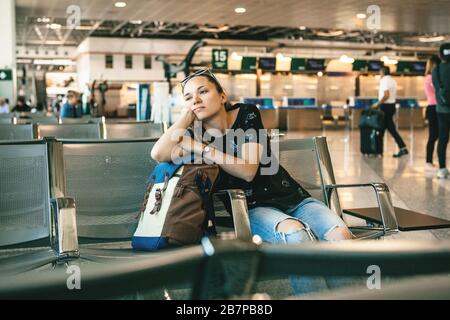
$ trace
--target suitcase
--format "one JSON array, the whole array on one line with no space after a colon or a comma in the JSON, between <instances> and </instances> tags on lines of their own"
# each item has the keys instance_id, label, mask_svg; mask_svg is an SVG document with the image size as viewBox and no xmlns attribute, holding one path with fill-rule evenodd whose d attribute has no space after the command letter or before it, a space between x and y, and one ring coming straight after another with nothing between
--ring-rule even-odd
<instances>
[{"instance_id":1,"label":"suitcase","mask_svg":"<svg viewBox=\"0 0 450 320\"><path fill-rule=\"evenodd\" d=\"M370 128L380 130L382 130L384 126L384 114L382 111L373 109L367 109L369 110L364 110L361 114L359 122L359 127L362 128Z\"/></svg>"},{"instance_id":2,"label":"suitcase","mask_svg":"<svg viewBox=\"0 0 450 320\"><path fill-rule=\"evenodd\" d=\"M360 142L361 140L360 151L365 155L382 155L383 151L383 144L381 130L383 130L384 122L384 114L381 110L369 109L362 111L359 124L361 137Z\"/></svg>"},{"instance_id":3,"label":"suitcase","mask_svg":"<svg viewBox=\"0 0 450 320\"><path fill-rule=\"evenodd\" d=\"M361 127L360 130L361 137L360 142L361 140L360 149L361 153L365 155L382 155L383 151L383 140L381 135L381 131L376 129L365 127Z\"/></svg>"}]
</instances>

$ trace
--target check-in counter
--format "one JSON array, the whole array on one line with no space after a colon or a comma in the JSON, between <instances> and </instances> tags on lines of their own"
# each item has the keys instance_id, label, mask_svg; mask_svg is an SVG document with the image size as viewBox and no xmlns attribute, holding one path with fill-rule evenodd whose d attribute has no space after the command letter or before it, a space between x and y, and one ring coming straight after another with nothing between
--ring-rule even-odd
<instances>
[{"instance_id":1,"label":"check-in counter","mask_svg":"<svg viewBox=\"0 0 450 320\"><path fill-rule=\"evenodd\" d=\"M359 123L362 111L366 110L364 109L358 109L352 108L351 113L351 127L352 129L356 129L359 128Z\"/></svg>"},{"instance_id":2,"label":"check-in counter","mask_svg":"<svg viewBox=\"0 0 450 320\"><path fill-rule=\"evenodd\" d=\"M288 108L286 107L280 107L277 109L278 113L278 122L279 130L286 131L287 129L287 116Z\"/></svg>"},{"instance_id":3,"label":"check-in counter","mask_svg":"<svg viewBox=\"0 0 450 320\"><path fill-rule=\"evenodd\" d=\"M423 115L423 110L419 105L416 99L410 99L407 98L403 99L397 99L398 105L397 119L398 129L420 128L425 128L425 123Z\"/></svg>"},{"instance_id":4,"label":"check-in counter","mask_svg":"<svg viewBox=\"0 0 450 320\"><path fill-rule=\"evenodd\" d=\"M315 97L299 97L283 97L282 104L283 106L278 109L278 113L279 123L280 130L289 130L288 119L288 114L292 113L291 117L291 121L298 122L298 120L293 120L302 113L289 111L292 109L317 109L316 105L317 105ZM297 127L296 123L291 123L291 130L301 130L309 127L308 124L301 124L302 129L296 129ZM303 117L310 117L313 112L311 110L303 113ZM320 129L322 124L318 125L317 126L317 122L312 129ZM319 112L319 121L321 118L321 112ZM301 123L304 120L300 120ZM312 118L317 118L316 116Z\"/></svg>"},{"instance_id":5,"label":"check-in counter","mask_svg":"<svg viewBox=\"0 0 450 320\"><path fill-rule=\"evenodd\" d=\"M313 130L319 130L322 128L321 111L318 107L312 106L314 107L309 106L307 107L304 106L300 107L285 107L287 110L287 130L290 131Z\"/></svg>"}]
</instances>

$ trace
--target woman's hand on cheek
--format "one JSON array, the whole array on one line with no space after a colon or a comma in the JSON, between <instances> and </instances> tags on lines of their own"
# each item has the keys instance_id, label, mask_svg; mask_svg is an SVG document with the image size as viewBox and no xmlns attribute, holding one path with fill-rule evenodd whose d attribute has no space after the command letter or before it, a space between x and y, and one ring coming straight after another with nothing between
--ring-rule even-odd
<instances>
[{"instance_id":1,"label":"woman's hand on cheek","mask_svg":"<svg viewBox=\"0 0 450 320\"><path fill-rule=\"evenodd\" d=\"M183 113L182 112L182 117L188 127L189 126L196 120L197 120L195 113L189 108L191 107L185 107Z\"/></svg>"}]
</instances>

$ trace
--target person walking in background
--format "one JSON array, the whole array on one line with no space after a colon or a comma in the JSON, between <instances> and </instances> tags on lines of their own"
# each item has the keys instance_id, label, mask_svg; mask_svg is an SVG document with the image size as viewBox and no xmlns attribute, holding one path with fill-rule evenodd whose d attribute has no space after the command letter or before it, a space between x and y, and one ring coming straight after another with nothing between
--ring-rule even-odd
<instances>
[{"instance_id":1,"label":"person walking in background","mask_svg":"<svg viewBox=\"0 0 450 320\"><path fill-rule=\"evenodd\" d=\"M426 111L426 117L428 121L428 128L429 134L426 149L426 157L425 170L434 170L433 159L434 148L435 144L438 139L439 132L438 127L438 120L436 110L436 99L435 90L432 81L432 72L436 66L440 63L440 59L436 56L433 55L427 62L425 80L424 84L427 101L428 105Z\"/></svg>"},{"instance_id":2,"label":"person walking in background","mask_svg":"<svg viewBox=\"0 0 450 320\"><path fill-rule=\"evenodd\" d=\"M395 157L400 157L409 153L403 140L396 129L393 119L393 117L396 111L395 103L396 103L397 88L397 84L395 80L390 76L390 71L389 67L384 66L380 71L381 81L380 79L379 89L378 102L373 105L372 104L372 108L379 108L384 114L384 127L381 133L381 138L383 139L386 128L394 139L400 149L398 153L393 155Z\"/></svg>"},{"instance_id":3,"label":"person walking in background","mask_svg":"<svg viewBox=\"0 0 450 320\"><path fill-rule=\"evenodd\" d=\"M10 106L6 103L6 99L3 99L1 96L0 98L0 113L8 113L10 112L9 107Z\"/></svg>"},{"instance_id":4,"label":"person walking in background","mask_svg":"<svg viewBox=\"0 0 450 320\"><path fill-rule=\"evenodd\" d=\"M73 90L69 90L67 94L67 102L61 107L61 111L60 113L62 118L81 118L82 116L82 107L79 102L79 94L78 92Z\"/></svg>"},{"instance_id":5,"label":"person walking in background","mask_svg":"<svg viewBox=\"0 0 450 320\"><path fill-rule=\"evenodd\" d=\"M24 96L19 96L17 99L17 105L13 108L11 112L29 112L31 111L31 107L26 103L26 100Z\"/></svg>"},{"instance_id":6,"label":"person walking in background","mask_svg":"<svg viewBox=\"0 0 450 320\"><path fill-rule=\"evenodd\" d=\"M438 121L439 133L439 139L437 149L438 149L439 169L437 174L437 178L442 179L449 177L449 172L446 167L446 152L449 139L450 125L450 43L445 43L440 46L440 55L442 62L436 66L432 72L432 81L436 94L436 103L437 101L436 109Z\"/></svg>"}]
</instances>

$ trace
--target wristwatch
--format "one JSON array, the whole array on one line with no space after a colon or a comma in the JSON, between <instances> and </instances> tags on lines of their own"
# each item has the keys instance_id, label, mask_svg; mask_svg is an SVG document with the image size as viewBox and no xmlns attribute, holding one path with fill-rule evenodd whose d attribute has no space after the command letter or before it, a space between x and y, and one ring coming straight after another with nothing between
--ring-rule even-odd
<instances>
[{"instance_id":1,"label":"wristwatch","mask_svg":"<svg viewBox=\"0 0 450 320\"><path fill-rule=\"evenodd\" d=\"M202 153L202 160L204 157L205 153L206 153L210 152L212 148L208 145L207 145L203 148Z\"/></svg>"}]
</instances>

